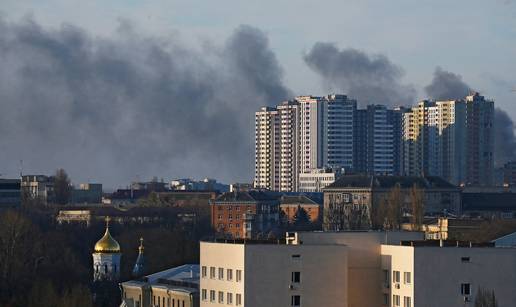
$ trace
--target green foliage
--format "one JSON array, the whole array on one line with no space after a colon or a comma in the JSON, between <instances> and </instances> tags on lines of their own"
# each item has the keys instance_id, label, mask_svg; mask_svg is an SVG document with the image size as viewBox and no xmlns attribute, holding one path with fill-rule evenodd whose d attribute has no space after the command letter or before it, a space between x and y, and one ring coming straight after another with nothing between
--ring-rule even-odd
<instances>
[{"instance_id":1,"label":"green foliage","mask_svg":"<svg viewBox=\"0 0 516 307\"><path fill-rule=\"evenodd\" d=\"M310 230L312 226L309 215L308 214L305 209L300 206L299 205L294 216L292 224L294 229L297 230Z\"/></svg>"}]
</instances>

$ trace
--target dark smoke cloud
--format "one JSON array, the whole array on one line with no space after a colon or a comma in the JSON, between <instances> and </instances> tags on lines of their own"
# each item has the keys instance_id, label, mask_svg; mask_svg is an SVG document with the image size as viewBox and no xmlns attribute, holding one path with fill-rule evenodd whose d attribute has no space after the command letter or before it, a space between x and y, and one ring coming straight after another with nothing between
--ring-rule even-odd
<instances>
[{"instance_id":1,"label":"dark smoke cloud","mask_svg":"<svg viewBox=\"0 0 516 307\"><path fill-rule=\"evenodd\" d=\"M430 98L438 100L455 99L460 99L465 97L471 92L471 88L463 81L461 76L444 70L441 67L437 67L434 72L433 78L431 84L430 84L424 88L426 92Z\"/></svg>"},{"instance_id":2,"label":"dark smoke cloud","mask_svg":"<svg viewBox=\"0 0 516 307\"><path fill-rule=\"evenodd\" d=\"M312 48L304 57L305 61L311 69L318 73L323 79L328 88L335 88L347 94L351 97L356 98L361 105L375 103L393 105L405 105L412 104L415 99L416 92L412 86L402 84L401 80L404 74L403 68L394 64L385 55L377 55L371 56L359 50L350 48L339 50L334 44L317 42Z\"/></svg>"},{"instance_id":3,"label":"dark smoke cloud","mask_svg":"<svg viewBox=\"0 0 516 307\"><path fill-rule=\"evenodd\" d=\"M495 166L500 167L508 161L516 159L516 138L514 132L514 123L506 112L499 108L495 108L494 121L495 149L494 147L495 157ZM425 91L431 98L439 100L458 99L463 98L472 91L471 87L465 83L460 75L449 72L437 66L431 84L425 87Z\"/></svg>"},{"instance_id":4,"label":"dark smoke cloud","mask_svg":"<svg viewBox=\"0 0 516 307\"><path fill-rule=\"evenodd\" d=\"M225 43L214 43L203 51L190 48L174 37L149 37L136 32L130 24L122 22L115 38L98 38L77 27L65 25L56 30L45 28L30 19L12 23L0 19L0 108L0 151L1 155L0 174L6 169L12 173L19 160L23 158L26 172L50 172L59 167L64 167L72 177L100 181L110 186L124 185L138 176L143 180L155 175L167 178L179 176L211 176L227 181L252 179L253 153L253 111L264 105L274 104L291 95L282 82L282 72L263 32L248 26L239 26Z\"/></svg>"}]
</instances>

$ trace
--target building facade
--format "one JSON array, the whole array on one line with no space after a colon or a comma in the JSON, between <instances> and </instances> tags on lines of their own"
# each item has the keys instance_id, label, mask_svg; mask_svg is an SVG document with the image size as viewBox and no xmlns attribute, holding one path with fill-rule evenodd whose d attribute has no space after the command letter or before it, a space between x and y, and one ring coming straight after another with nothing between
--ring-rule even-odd
<instances>
[{"instance_id":1,"label":"building facade","mask_svg":"<svg viewBox=\"0 0 516 307\"><path fill-rule=\"evenodd\" d=\"M308 197L304 195L290 196L285 195L281 197L280 208L284 215L287 222L289 223L293 223L297 212L300 208L306 212L309 219L311 223L316 223L321 221L322 213L322 205L316 202Z\"/></svg>"},{"instance_id":2,"label":"building facade","mask_svg":"<svg viewBox=\"0 0 516 307\"><path fill-rule=\"evenodd\" d=\"M322 189L331 184L341 175L342 175L342 171L338 169L325 168L321 169L313 169L306 173L299 173L299 185L298 192L322 192Z\"/></svg>"},{"instance_id":3,"label":"building facade","mask_svg":"<svg viewBox=\"0 0 516 307\"><path fill-rule=\"evenodd\" d=\"M0 208L5 207L19 207L21 203L21 187L19 179L0 179Z\"/></svg>"},{"instance_id":4,"label":"building facade","mask_svg":"<svg viewBox=\"0 0 516 307\"><path fill-rule=\"evenodd\" d=\"M249 191L247 192L231 192L225 193L214 200L210 201L211 215L211 224L213 229L219 233L234 238L242 238L260 236L265 236L270 232L276 230L279 224L280 195L272 192L258 191Z\"/></svg>"},{"instance_id":5,"label":"building facade","mask_svg":"<svg viewBox=\"0 0 516 307\"><path fill-rule=\"evenodd\" d=\"M388 197L389 193L396 187L400 188L402 208L411 208L410 190L415 186L423 192L423 203L426 214L437 214L450 213L459 214L461 209L461 192L457 187L437 177L378 176L344 175L333 184L324 189L324 229L336 231L351 229L370 229L374 224L375 213Z\"/></svg>"},{"instance_id":6,"label":"building facade","mask_svg":"<svg viewBox=\"0 0 516 307\"><path fill-rule=\"evenodd\" d=\"M158 306L163 307L199 307L199 264L186 264L181 266L169 269L133 280L120 283L121 294L122 302L121 307L154 307Z\"/></svg>"}]
</instances>

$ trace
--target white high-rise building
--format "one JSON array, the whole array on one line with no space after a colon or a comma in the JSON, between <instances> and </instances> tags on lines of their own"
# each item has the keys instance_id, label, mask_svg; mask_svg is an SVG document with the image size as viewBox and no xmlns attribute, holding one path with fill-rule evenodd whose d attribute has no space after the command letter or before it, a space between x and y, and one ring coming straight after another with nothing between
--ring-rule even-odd
<instances>
[{"instance_id":1,"label":"white high-rise building","mask_svg":"<svg viewBox=\"0 0 516 307\"><path fill-rule=\"evenodd\" d=\"M256 112L255 117L255 178L254 183L256 188L265 188L273 190L279 190L279 133L278 112L276 108L267 107L263 107L260 111Z\"/></svg>"}]
</instances>

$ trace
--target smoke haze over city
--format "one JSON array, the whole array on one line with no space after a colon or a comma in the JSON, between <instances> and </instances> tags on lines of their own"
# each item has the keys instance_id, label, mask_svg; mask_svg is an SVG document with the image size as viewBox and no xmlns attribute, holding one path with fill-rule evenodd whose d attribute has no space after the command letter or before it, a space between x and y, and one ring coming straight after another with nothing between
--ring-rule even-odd
<instances>
[{"instance_id":1,"label":"smoke haze over city","mask_svg":"<svg viewBox=\"0 0 516 307\"><path fill-rule=\"evenodd\" d=\"M195 39L179 27L153 34L138 23L135 16L121 13L115 30L110 34L99 33L95 27L66 20L57 24L42 22L37 10L25 12L14 4L8 4L5 8L14 7L19 14L0 8L4 13L0 20L0 58L3 66L0 72L0 149L1 157L0 172L9 178L17 175L23 159L23 173L52 173L58 168L66 168L74 182L95 181L112 188L137 179L188 177L213 177L226 182L252 181L254 145L253 141L254 113L262 106L273 105L297 95L311 94L342 93L356 99L361 106L372 103L410 106L422 98L443 99L458 99L475 90L496 102L496 166L516 156L516 145L512 117L516 116L516 109L510 107L516 96L509 94L513 80L507 80L471 61L467 72L459 71L462 66L415 54L405 59L392 48L370 47L362 41L335 39L308 34L309 42L284 46L253 18L248 21L234 19L231 29L219 28L216 35L205 35ZM413 71L419 67L414 61L431 63L432 71L415 75ZM496 3L509 11L514 10L511 3ZM473 77L468 71L478 71Z\"/></svg>"}]
</instances>

